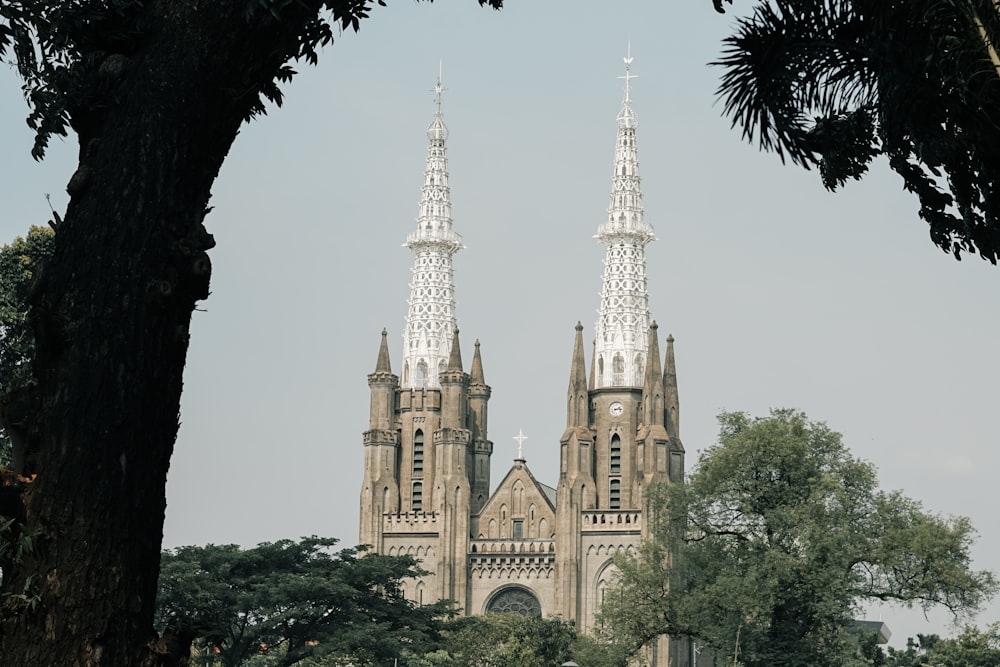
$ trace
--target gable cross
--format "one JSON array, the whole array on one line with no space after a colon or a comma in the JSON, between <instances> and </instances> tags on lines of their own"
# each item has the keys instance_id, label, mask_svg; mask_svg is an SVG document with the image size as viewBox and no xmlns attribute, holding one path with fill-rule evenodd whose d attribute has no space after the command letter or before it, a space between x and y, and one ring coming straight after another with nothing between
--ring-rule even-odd
<instances>
[{"instance_id":1,"label":"gable cross","mask_svg":"<svg viewBox=\"0 0 1000 667\"><path fill-rule=\"evenodd\" d=\"M519 433L512 438L518 442L518 459L523 459L523 442L528 439L523 433L523 429L519 429Z\"/></svg>"}]
</instances>

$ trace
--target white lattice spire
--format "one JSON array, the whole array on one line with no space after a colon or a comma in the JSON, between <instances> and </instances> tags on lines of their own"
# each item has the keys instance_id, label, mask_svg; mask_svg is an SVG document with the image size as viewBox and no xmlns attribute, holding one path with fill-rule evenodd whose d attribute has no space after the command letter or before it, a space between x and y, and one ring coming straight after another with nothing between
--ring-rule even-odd
<instances>
[{"instance_id":1,"label":"white lattice spire","mask_svg":"<svg viewBox=\"0 0 1000 667\"><path fill-rule=\"evenodd\" d=\"M639 387L643 385L648 338L649 319L644 246L655 238L652 227L644 223L636 142L637 120L631 106L630 83L636 76L631 73L632 58L629 50L625 60L625 93L622 108L617 117L617 136L611 194L607 222L599 226L597 238L607 246L599 312L596 329L595 361L596 365L595 388L620 386Z\"/></svg>"},{"instance_id":2,"label":"white lattice spire","mask_svg":"<svg viewBox=\"0 0 1000 667\"><path fill-rule=\"evenodd\" d=\"M407 236L406 245L415 255L412 273L411 289L404 338L402 388L439 387L439 373L446 369L450 353L452 337L456 327L452 257L462 246L461 236L452 230L451 210L446 143L448 131L443 121L441 102L443 89L440 72L434 89L436 109L434 118L428 129L429 146L417 221L417 229Z\"/></svg>"}]
</instances>

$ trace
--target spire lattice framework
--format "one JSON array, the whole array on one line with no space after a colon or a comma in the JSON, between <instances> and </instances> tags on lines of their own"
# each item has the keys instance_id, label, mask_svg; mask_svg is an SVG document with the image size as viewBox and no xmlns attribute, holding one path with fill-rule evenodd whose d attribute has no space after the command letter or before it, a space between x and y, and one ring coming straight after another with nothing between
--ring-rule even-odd
<instances>
[{"instance_id":1,"label":"spire lattice framework","mask_svg":"<svg viewBox=\"0 0 1000 667\"><path fill-rule=\"evenodd\" d=\"M622 386L642 386L647 352L649 319L645 255L644 246L655 239L652 227L644 222L636 140L637 119L631 107L630 90L632 56L628 53L625 59L625 94L622 107L617 117L617 135L611 193L607 222L599 226L597 237L606 247L600 305L596 329L595 353L596 369L594 388Z\"/></svg>"},{"instance_id":2,"label":"spire lattice framework","mask_svg":"<svg viewBox=\"0 0 1000 667\"><path fill-rule=\"evenodd\" d=\"M429 144L416 229L408 235L405 245L414 252L414 259L404 338L402 388L440 387L439 374L446 370L450 354L453 334L456 327L452 256L462 248L461 236L453 230L452 225L446 142L448 131L443 121L441 102L443 89L440 72L434 90L436 97L436 112L427 132Z\"/></svg>"}]
</instances>

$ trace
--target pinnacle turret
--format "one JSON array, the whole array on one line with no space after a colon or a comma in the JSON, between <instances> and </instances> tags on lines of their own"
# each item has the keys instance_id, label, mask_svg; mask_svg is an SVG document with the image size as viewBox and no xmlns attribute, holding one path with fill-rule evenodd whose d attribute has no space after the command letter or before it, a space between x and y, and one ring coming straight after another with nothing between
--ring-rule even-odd
<instances>
[{"instance_id":1,"label":"pinnacle turret","mask_svg":"<svg viewBox=\"0 0 1000 667\"><path fill-rule=\"evenodd\" d=\"M447 370L460 372L463 370L459 340L459 330L456 326L454 330Z\"/></svg>"},{"instance_id":2,"label":"pinnacle turret","mask_svg":"<svg viewBox=\"0 0 1000 667\"><path fill-rule=\"evenodd\" d=\"M387 333L386 329L382 329L381 341L377 359L375 373L391 373L391 369L389 355L387 340Z\"/></svg>"},{"instance_id":3,"label":"pinnacle turret","mask_svg":"<svg viewBox=\"0 0 1000 667\"><path fill-rule=\"evenodd\" d=\"M462 246L461 238L452 228L451 208L446 143L448 134L441 109L442 84L440 74L434 89L436 110L427 132L429 144L416 228L407 238L405 245L414 252L411 288L404 339L402 388L440 387L439 374L445 370L450 353L452 332L456 325L452 257Z\"/></svg>"},{"instance_id":4,"label":"pinnacle turret","mask_svg":"<svg viewBox=\"0 0 1000 667\"><path fill-rule=\"evenodd\" d=\"M474 355L471 369L470 378L471 384L480 385L485 385L485 381L481 357L480 346L480 342L477 338L474 345Z\"/></svg>"},{"instance_id":5,"label":"pinnacle turret","mask_svg":"<svg viewBox=\"0 0 1000 667\"><path fill-rule=\"evenodd\" d=\"M588 404L587 395L588 389L585 365L584 346L582 333L583 329L582 323L578 322L575 328L575 335L568 393L567 427L585 427L587 423L587 412Z\"/></svg>"},{"instance_id":6,"label":"pinnacle turret","mask_svg":"<svg viewBox=\"0 0 1000 667\"><path fill-rule=\"evenodd\" d=\"M671 429L671 435L679 435L679 400L674 349L674 339L672 335L668 335L666 356L663 379L665 394L667 424Z\"/></svg>"},{"instance_id":7,"label":"pinnacle turret","mask_svg":"<svg viewBox=\"0 0 1000 667\"><path fill-rule=\"evenodd\" d=\"M625 74L626 90L622 108L617 119L618 126L611 194L607 222L599 226L597 238L607 246L599 313L596 330L596 388L621 386L638 387L643 385L649 323L648 296L646 288L645 245L655 239L652 228L643 221L643 214L636 141L637 120L631 106L630 89L632 56L625 57Z\"/></svg>"},{"instance_id":8,"label":"pinnacle turret","mask_svg":"<svg viewBox=\"0 0 1000 667\"><path fill-rule=\"evenodd\" d=\"M569 387L571 392L586 391L587 385L585 366L585 360L583 348L583 339L582 335L583 327L579 321L574 328L576 332L571 367L571 374Z\"/></svg>"},{"instance_id":9,"label":"pinnacle turret","mask_svg":"<svg viewBox=\"0 0 1000 667\"><path fill-rule=\"evenodd\" d=\"M655 321L650 325L647 346L648 351L643 388L644 422L647 426L663 426L664 418L664 400L663 377L661 373L661 365L659 357L658 336L658 326Z\"/></svg>"}]
</instances>

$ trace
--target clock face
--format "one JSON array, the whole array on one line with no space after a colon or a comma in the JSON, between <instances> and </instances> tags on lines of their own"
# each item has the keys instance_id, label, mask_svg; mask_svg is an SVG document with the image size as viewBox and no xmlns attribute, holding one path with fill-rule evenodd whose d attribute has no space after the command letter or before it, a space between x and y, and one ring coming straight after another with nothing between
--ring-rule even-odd
<instances>
[{"instance_id":1,"label":"clock face","mask_svg":"<svg viewBox=\"0 0 1000 667\"><path fill-rule=\"evenodd\" d=\"M611 403L609 407L609 411L612 416L619 416L623 414L624 408L622 403L616 401Z\"/></svg>"}]
</instances>

